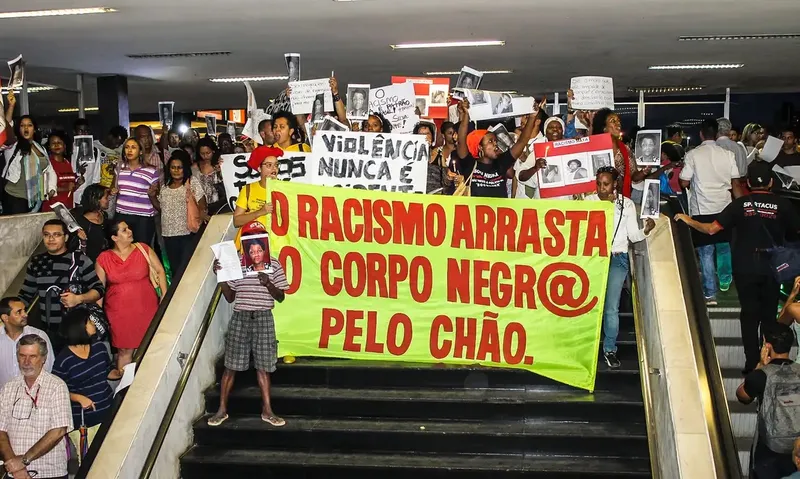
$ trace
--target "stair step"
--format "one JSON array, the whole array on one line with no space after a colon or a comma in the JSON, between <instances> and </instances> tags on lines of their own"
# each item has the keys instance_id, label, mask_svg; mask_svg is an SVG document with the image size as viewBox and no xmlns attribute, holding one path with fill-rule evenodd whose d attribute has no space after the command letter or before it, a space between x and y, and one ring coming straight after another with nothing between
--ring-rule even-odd
<instances>
[{"instance_id":1,"label":"stair step","mask_svg":"<svg viewBox=\"0 0 800 479\"><path fill-rule=\"evenodd\" d=\"M299 477L310 479L341 477L370 477L376 474L382 479L409 478L421 479L453 477L457 474L460 479L497 478L577 478L594 477L601 478L650 477L649 459L621 457L590 457L578 455L544 456L533 454L464 454L443 455L439 454L355 454L239 449L220 449L212 447L195 446L182 457L182 473L184 477L200 478L225 476L230 477L253 475L260 478Z\"/></svg>"},{"instance_id":2,"label":"stair step","mask_svg":"<svg viewBox=\"0 0 800 479\"><path fill-rule=\"evenodd\" d=\"M644 417L641 390L632 389L610 392L598 391L593 394L577 389L555 389L531 386L514 389L371 389L332 388L313 386L286 386L276 385L271 390L272 405L280 414L299 415L319 415L327 417L369 417L419 419L494 419L545 417L566 420L606 420L613 417ZM234 389L229 400L229 410L239 414L257 414L261 409L261 396L257 385ZM219 388L215 387L206 391L206 407L208 412L216 411L219 405Z\"/></svg>"},{"instance_id":3,"label":"stair step","mask_svg":"<svg viewBox=\"0 0 800 479\"><path fill-rule=\"evenodd\" d=\"M575 450L575 442L580 441L581 454L589 456L627 456L648 457L647 433L645 423L578 422L542 419L496 421L450 421L370 419L332 419L325 417L297 416L283 416L287 422L286 426L278 428L272 427L262 421L259 415L232 417L220 426L207 426L207 417L197 421L194 426L195 440L198 445L226 448L290 449L297 451L352 453L371 452L411 452L419 450L434 453L514 454L533 453L554 455L567 454Z\"/></svg>"}]
</instances>

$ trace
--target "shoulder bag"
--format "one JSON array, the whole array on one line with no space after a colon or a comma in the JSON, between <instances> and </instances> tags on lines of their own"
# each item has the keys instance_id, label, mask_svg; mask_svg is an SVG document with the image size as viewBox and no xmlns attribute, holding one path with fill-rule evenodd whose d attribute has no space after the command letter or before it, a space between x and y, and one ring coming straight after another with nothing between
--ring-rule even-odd
<instances>
[{"instance_id":1,"label":"shoulder bag","mask_svg":"<svg viewBox=\"0 0 800 479\"><path fill-rule=\"evenodd\" d=\"M136 247L141 253L145 258L147 262L149 271L149 279L158 296L161 297L162 293L160 289L160 286L158 274L153 265L150 258L147 250L139 243L134 243Z\"/></svg>"}]
</instances>

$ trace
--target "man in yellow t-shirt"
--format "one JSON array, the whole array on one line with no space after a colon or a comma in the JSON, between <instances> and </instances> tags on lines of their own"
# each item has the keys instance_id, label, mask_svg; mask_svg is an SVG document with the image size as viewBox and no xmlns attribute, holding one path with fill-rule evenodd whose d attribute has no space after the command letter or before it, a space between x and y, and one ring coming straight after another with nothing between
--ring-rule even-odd
<instances>
[{"instance_id":1,"label":"man in yellow t-shirt","mask_svg":"<svg viewBox=\"0 0 800 479\"><path fill-rule=\"evenodd\" d=\"M279 148L268 146L260 146L252 152L248 161L248 167L260 172L260 181L252 183L241 189L237 199L233 222L235 227L239 228L255 221L261 223L268 232L269 228L266 215L271 214L273 210L273 204L267 200L267 179L277 179L278 165L278 158L283 156L283 151Z\"/></svg>"}]
</instances>

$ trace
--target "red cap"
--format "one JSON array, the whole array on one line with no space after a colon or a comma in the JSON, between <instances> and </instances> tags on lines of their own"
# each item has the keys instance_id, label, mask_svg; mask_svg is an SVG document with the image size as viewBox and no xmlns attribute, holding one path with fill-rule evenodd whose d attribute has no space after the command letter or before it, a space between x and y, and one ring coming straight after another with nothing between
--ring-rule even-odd
<instances>
[{"instance_id":1,"label":"red cap","mask_svg":"<svg viewBox=\"0 0 800 479\"><path fill-rule=\"evenodd\" d=\"M283 156L283 152L280 148L269 146L259 146L251 152L249 159L247 163L250 168L256 171L260 169L261 165L267 157L273 157L278 158Z\"/></svg>"}]
</instances>

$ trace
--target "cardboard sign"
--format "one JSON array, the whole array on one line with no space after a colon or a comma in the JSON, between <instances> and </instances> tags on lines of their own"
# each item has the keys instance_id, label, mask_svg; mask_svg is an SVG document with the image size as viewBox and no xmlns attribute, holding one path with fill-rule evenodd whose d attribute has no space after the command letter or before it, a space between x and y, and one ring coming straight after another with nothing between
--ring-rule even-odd
<instances>
[{"instance_id":1,"label":"cardboard sign","mask_svg":"<svg viewBox=\"0 0 800 479\"><path fill-rule=\"evenodd\" d=\"M288 86L291 88L291 97L290 95L292 113L296 115L299 114L310 114L313 110L313 105L318 94L324 94L324 111L334 111L333 99L330 84L330 79L326 78L321 79L309 80L305 81L289 82Z\"/></svg>"},{"instance_id":2,"label":"cardboard sign","mask_svg":"<svg viewBox=\"0 0 800 479\"><path fill-rule=\"evenodd\" d=\"M257 181L261 178L259 172L250 168L247 163L251 153L241 153L239 154L229 154L221 156L221 173L227 199L231 209L235 209L235 203L240 191L246 185ZM278 179L288 181L308 182L308 173L306 161L310 153L296 152L284 152L284 156L278 159Z\"/></svg>"},{"instance_id":3,"label":"cardboard sign","mask_svg":"<svg viewBox=\"0 0 800 479\"><path fill-rule=\"evenodd\" d=\"M614 155L611 136L607 133L583 138L540 143L534 143L534 150L535 158L544 158L547 162L547 166L537 172L541 198L546 198L592 192L596 189L596 173L599 168L606 166L613 166Z\"/></svg>"},{"instance_id":4,"label":"cardboard sign","mask_svg":"<svg viewBox=\"0 0 800 479\"><path fill-rule=\"evenodd\" d=\"M392 133L410 133L419 119L415 112L416 104L416 97L413 83L404 83L369 89L369 99L370 111L380 113L392 124Z\"/></svg>"},{"instance_id":5,"label":"cardboard sign","mask_svg":"<svg viewBox=\"0 0 800 479\"><path fill-rule=\"evenodd\" d=\"M313 140L312 152L308 160L309 182L316 185L338 186L373 190L424 193L426 188L427 174L427 167L430 160L430 147L423 135L325 131L318 131Z\"/></svg>"},{"instance_id":6,"label":"cardboard sign","mask_svg":"<svg viewBox=\"0 0 800 479\"><path fill-rule=\"evenodd\" d=\"M532 97L516 96L507 93L478 90L464 90L463 92L470 103L469 112L471 121L520 116L532 113L535 102Z\"/></svg>"},{"instance_id":7,"label":"cardboard sign","mask_svg":"<svg viewBox=\"0 0 800 479\"><path fill-rule=\"evenodd\" d=\"M586 76L572 78L570 84L574 97L571 102L572 108L576 110L598 110L604 108L614 109L614 96L613 79L608 77Z\"/></svg>"},{"instance_id":8,"label":"cardboard sign","mask_svg":"<svg viewBox=\"0 0 800 479\"><path fill-rule=\"evenodd\" d=\"M450 80L449 78L428 77L413 77L393 76L391 82L395 84L411 83L414 88L414 93L417 98L425 98L427 107L427 115L422 114L422 118L435 119L448 119L448 99Z\"/></svg>"}]
</instances>

